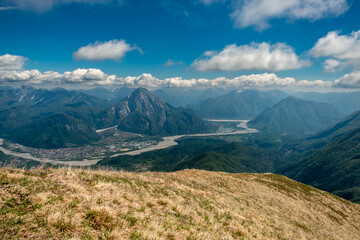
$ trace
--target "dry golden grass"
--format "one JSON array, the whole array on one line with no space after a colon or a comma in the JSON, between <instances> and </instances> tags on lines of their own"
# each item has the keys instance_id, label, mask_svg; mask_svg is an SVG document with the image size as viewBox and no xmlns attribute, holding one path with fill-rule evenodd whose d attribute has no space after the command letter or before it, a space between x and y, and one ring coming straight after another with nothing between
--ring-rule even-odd
<instances>
[{"instance_id":1,"label":"dry golden grass","mask_svg":"<svg viewBox=\"0 0 360 240\"><path fill-rule=\"evenodd\" d=\"M58 169L42 169L26 171L2 168L0 172L0 239L159 239L338 239L360 239L360 205L354 204L327 193L275 174L233 174L195 170L187 170L171 173L137 173Z\"/></svg>"}]
</instances>

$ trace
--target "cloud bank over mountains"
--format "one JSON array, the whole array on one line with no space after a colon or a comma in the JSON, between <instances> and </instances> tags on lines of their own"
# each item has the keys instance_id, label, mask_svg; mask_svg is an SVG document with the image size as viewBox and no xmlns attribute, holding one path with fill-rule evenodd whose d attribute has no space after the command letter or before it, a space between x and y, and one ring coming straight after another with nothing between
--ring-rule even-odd
<instances>
[{"instance_id":1,"label":"cloud bank over mountains","mask_svg":"<svg viewBox=\"0 0 360 240\"><path fill-rule=\"evenodd\" d=\"M349 74L346 74L340 78L334 81L334 87L343 88L360 88L360 71L355 71Z\"/></svg>"},{"instance_id":2,"label":"cloud bank over mountains","mask_svg":"<svg viewBox=\"0 0 360 240\"><path fill-rule=\"evenodd\" d=\"M333 83L320 80L314 81L309 81L305 80L297 81L293 78L289 77L281 78L274 73L270 73L243 75L233 78L220 77L213 79L200 78L198 79L185 79L178 77L159 79L147 73L137 76L118 77L114 75L110 75L105 73L99 69L77 69L73 71L69 71L62 73L52 71L42 72L35 70L0 70L0 83L5 84L19 83L22 84L37 84L45 86L68 85L73 85L80 84L83 86L118 86L141 87L153 88L164 87L183 87L187 88L194 87L224 87L247 88L281 88L285 87L294 88L331 88Z\"/></svg>"}]
</instances>

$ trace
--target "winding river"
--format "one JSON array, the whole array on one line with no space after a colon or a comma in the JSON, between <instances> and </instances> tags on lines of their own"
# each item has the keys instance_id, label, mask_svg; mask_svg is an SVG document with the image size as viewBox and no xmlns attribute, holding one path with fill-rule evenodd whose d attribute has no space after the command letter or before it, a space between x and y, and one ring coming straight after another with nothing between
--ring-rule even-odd
<instances>
[{"instance_id":1,"label":"winding river","mask_svg":"<svg viewBox=\"0 0 360 240\"><path fill-rule=\"evenodd\" d=\"M254 133L258 132L256 129L248 128L247 123L250 120L212 120L210 119L206 121L221 122L239 122L238 127L244 129L240 130L231 132L217 132L213 133L193 134L178 135L165 137L162 138L162 141L155 145L150 146L145 148L127 152L123 153L115 154L110 156L111 158L123 155L138 155L150 151L163 149L174 146L178 144L176 140L183 137L198 137L215 136L234 135ZM86 159L82 161L62 161L54 160L46 158L41 158L35 157L28 153L21 153L8 150L2 147L3 143L3 139L0 139L0 149L4 154L31 160L40 162L45 163L66 165L71 166L89 166L94 165L103 158L94 158L90 160Z\"/></svg>"}]
</instances>

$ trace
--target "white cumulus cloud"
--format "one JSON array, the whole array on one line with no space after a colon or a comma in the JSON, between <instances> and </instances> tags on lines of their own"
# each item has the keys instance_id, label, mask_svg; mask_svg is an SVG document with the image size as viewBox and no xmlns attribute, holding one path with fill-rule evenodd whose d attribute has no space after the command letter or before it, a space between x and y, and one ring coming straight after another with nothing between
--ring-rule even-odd
<instances>
[{"instance_id":1,"label":"white cumulus cloud","mask_svg":"<svg viewBox=\"0 0 360 240\"><path fill-rule=\"evenodd\" d=\"M329 81L317 80L312 81L306 80L300 80L302 81L298 81L297 84L298 87L307 87L311 88L315 87L320 88L331 88L333 86L333 82Z\"/></svg>"},{"instance_id":2,"label":"white cumulus cloud","mask_svg":"<svg viewBox=\"0 0 360 240\"><path fill-rule=\"evenodd\" d=\"M149 73L145 73L141 75L136 77L130 76L122 78L122 77L117 79L119 85L135 86L150 87L157 87L161 85L161 81L150 74Z\"/></svg>"},{"instance_id":3,"label":"white cumulus cloud","mask_svg":"<svg viewBox=\"0 0 360 240\"><path fill-rule=\"evenodd\" d=\"M347 10L349 6L346 0L233 0L232 5L234 10L231 16L234 22L235 27L244 28L251 26L255 27L258 30L263 30L270 27L269 20L277 18L283 18L291 20L304 19L312 21L329 17L335 17L341 15Z\"/></svg>"},{"instance_id":4,"label":"white cumulus cloud","mask_svg":"<svg viewBox=\"0 0 360 240\"><path fill-rule=\"evenodd\" d=\"M41 72L37 70L26 70L20 71L14 70L10 71L4 70L6 71L0 71L0 81L3 82L30 82L32 78L33 79L38 77L41 76Z\"/></svg>"},{"instance_id":5,"label":"white cumulus cloud","mask_svg":"<svg viewBox=\"0 0 360 240\"><path fill-rule=\"evenodd\" d=\"M77 69L73 71L68 71L63 73L61 77L67 83L76 83L87 82L92 84L94 83L102 85L107 83L110 84L114 84L116 77L115 75L110 75L106 74L99 69L95 69L89 68L91 69Z\"/></svg>"},{"instance_id":6,"label":"white cumulus cloud","mask_svg":"<svg viewBox=\"0 0 360 240\"><path fill-rule=\"evenodd\" d=\"M201 81L201 79L184 79L181 77L175 77L171 78L167 78L162 81L162 85L169 87L183 87L187 88L203 86L208 84L210 80L204 79L206 82Z\"/></svg>"},{"instance_id":7,"label":"white cumulus cloud","mask_svg":"<svg viewBox=\"0 0 360 240\"><path fill-rule=\"evenodd\" d=\"M291 47L283 43L279 43L272 45L264 42L262 43L253 43L250 45L242 45L238 46L234 44L226 46L221 52L210 51L206 51L203 56L195 60L192 65L195 68L200 71L230 71L253 70L278 71L292 69L296 69L311 65L310 60L301 60Z\"/></svg>"},{"instance_id":8,"label":"white cumulus cloud","mask_svg":"<svg viewBox=\"0 0 360 240\"><path fill-rule=\"evenodd\" d=\"M334 81L334 87L343 88L360 88L360 71L355 71L349 74L346 74L340 78Z\"/></svg>"},{"instance_id":9,"label":"white cumulus cloud","mask_svg":"<svg viewBox=\"0 0 360 240\"><path fill-rule=\"evenodd\" d=\"M128 52L135 50L142 52L142 50L136 46L129 45L125 40L115 40L117 39L104 42L97 41L93 45L92 43L86 46L80 48L75 52L73 54L74 59L81 60L89 60L93 61L108 60L121 60L126 54Z\"/></svg>"},{"instance_id":10,"label":"white cumulus cloud","mask_svg":"<svg viewBox=\"0 0 360 240\"><path fill-rule=\"evenodd\" d=\"M323 64L324 70L327 72L335 72L339 70L344 64L343 62L333 59L326 59Z\"/></svg>"},{"instance_id":11,"label":"white cumulus cloud","mask_svg":"<svg viewBox=\"0 0 360 240\"><path fill-rule=\"evenodd\" d=\"M325 36L319 39L311 50L311 54L316 57L334 57L340 59L348 60L355 59L360 59L360 30L352 32L348 35L340 35L340 31L334 31L330 32Z\"/></svg>"},{"instance_id":12,"label":"white cumulus cloud","mask_svg":"<svg viewBox=\"0 0 360 240\"><path fill-rule=\"evenodd\" d=\"M243 87L282 87L295 85L296 81L294 78L289 77L283 78L279 78L276 74L272 73L266 73L262 74L257 74L245 75L237 77L236 78L227 80L227 84L229 85L233 85Z\"/></svg>"},{"instance_id":13,"label":"white cumulus cloud","mask_svg":"<svg viewBox=\"0 0 360 240\"><path fill-rule=\"evenodd\" d=\"M53 71L41 72L37 70L24 70L0 71L0 82L18 82L38 84L74 84L83 83L89 85L116 85L116 76L106 74L99 69L93 69L77 69L73 71L68 71L61 74Z\"/></svg>"},{"instance_id":14,"label":"white cumulus cloud","mask_svg":"<svg viewBox=\"0 0 360 240\"><path fill-rule=\"evenodd\" d=\"M318 88L331 87L332 82L325 82L320 80L312 81L303 80L299 81L290 77L281 78L274 73L270 73L243 75L233 78L220 77L212 79L201 78L197 79L193 78L189 79L185 79L181 77L175 77L163 79L156 78L149 73L145 73L138 76L119 77L105 73L99 69L79 69L62 73L53 71L41 72L37 70L0 70L0 83L5 84L18 83L25 84L25 83L42 85L44 86L49 85L54 86L58 85L95 86L118 86L141 87L153 88L162 87L182 87L186 88L197 87L215 87L238 88L294 88L298 87L315 89L314 87Z\"/></svg>"},{"instance_id":15,"label":"white cumulus cloud","mask_svg":"<svg viewBox=\"0 0 360 240\"><path fill-rule=\"evenodd\" d=\"M219 87L242 88L272 88L295 87L318 87L322 88L327 87L331 87L332 82L326 82L319 80L313 81L303 80L298 82L296 79L290 77L280 78L274 73L253 74L249 75L243 75L233 78L220 77L213 79L207 79L203 78L195 79L196 78L189 79L185 79L181 77L177 77L167 78L162 80L155 77L148 73L135 77L130 76L122 78L118 78L118 85L132 86L136 87L138 86L154 88L155 87L182 87L186 88L197 87Z\"/></svg>"},{"instance_id":16,"label":"white cumulus cloud","mask_svg":"<svg viewBox=\"0 0 360 240\"><path fill-rule=\"evenodd\" d=\"M334 72L346 66L351 65L356 69L360 69L360 30L351 33L347 35L341 35L339 31L334 31L330 32L325 36L319 39L314 46L309 52L315 57L331 57L325 60L324 65L324 70L330 72Z\"/></svg>"},{"instance_id":17,"label":"white cumulus cloud","mask_svg":"<svg viewBox=\"0 0 360 240\"><path fill-rule=\"evenodd\" d=\"M316 80L314 81L304 80L298 81L291 77L285 77L283 78L279 77L274 73L265 73L261 74L242 75L234 78L219 77L214 79L207 79L203 78L195 79L196 78L186 79L179 77L168 78L161 80L149 74L143 74L137 77L132 77L118 78L118 85L134 86L135 87L139 86L152 88L157 87L182 87L186 88L201 87L214 87L237 88L253 88L257 89L266 88L292 88L311 89L311 91L317 89L332 88L333 82L329 81Z\"/></svg>"},{"instance_id":18,"label":"white cumulus cloud","mask_svg":"<svg viewBox=\"0 0 360 240\"><path fill-rule=\"evenodd\" d=\"M26 57L14 55L6 54L1 56L0 57L0 70L17 70L22 69L27 59Z\"/></svg>"}]
</instances>

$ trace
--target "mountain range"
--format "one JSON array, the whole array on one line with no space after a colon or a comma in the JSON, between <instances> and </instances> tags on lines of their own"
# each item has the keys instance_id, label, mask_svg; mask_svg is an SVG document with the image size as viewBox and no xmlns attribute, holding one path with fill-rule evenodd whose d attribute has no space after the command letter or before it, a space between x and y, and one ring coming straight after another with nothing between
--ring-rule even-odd
<instances>
[{"instance_id":1,"label":"mountain range","mask_svg":"<svg viewBox=\"0 0 360 240\"><path fill-rule=\"evenodd\" d=\"M196 104L187 106L192 109L204 118L215 119L251 119L268 107L271 107L283 98L287 96L287 94L283 92L279 91L264 91L250 90L240 91L236 90L227 94L211 98L206 99Z\"/></svg>"},{"instance_id":2,"label":"mountain range","mask_svg":"<svg viewBox=\"0 0 360 240\"><path fill-rule=\"evenodd\" d=\"M107 104L104 100L76 91L69 91L61 88L57 88L52 90L44 89L37 89L32 87L28 85L24 85L19 88L11 89L6 89L0 90L0 109L7 109L12 107L23 106L41 108L54 111L61 110L65 106L70 106L78 107L77 105L80 103L84 105L92 106L97 107L103 107Z\"/></svg>"},{"instance_id":3,"label":"mountain range","mask_svg":"<svg viewBox=\"0 0 360 240\"><path fill-rule=\"evenodd\" d=\"M32 121L58 113L67 114L93 125L95 124L94 120L97 113L109 104L104 100L75 91L69 91L60 88L52 90L42 89L36 89L27 85L25 85L20 88L0 90L0 133L8 133L26 124L30 124Z\"/></svg>"},{"instance_id":4,"label":"mountain range","mask_svg":"<svg viewBox=\"0 0 360 240\"><path fill-rule=\"evenodd\" d=\"M355 111L359 110L360 108L360 91L350 91L348 92L324 92L326 93L318 92L300 92L292 93L293 96L311 101L317 102L321 102L330 104L334 106L342 112L343 114L348 115Z\"/></svg>"},{"instance_id":5,"label":"mountain range","mask_svg":"<svg viewBox=\"0 0 360 240\"><path fill-rule=\"evenodd\" d=\"M185 139L178 140L178 146L135 156L121 156L102 160L97 165L126 170L176 171L190 168L203 169L211 171L240 172L278 172L305 183L333 193L356 202L360 202L360 159L359 155L360 129L360 110L340 120L343 114L330 104L302 100L279 91L270 91L264 92L248 90L242 92L236 91L202 101L204 115L213 118L242 118L251 117L263 108L265 108L247 124L259 130L260 134L224 138L220 140L215 138ZM193 111L182 107L175 108L144 88L138 88L114 105L110 100L101 99L78 91L36 89L29 86L24 86L18 89L8 88L0 88L1 109L0 114L0 133L2 137L27 146L42 148L57 148L72 147L96 143L100 138L95 129L117 126L118 130L157 136L176 135L209 131L211 127ZM295 136L295 141L291 142L287 136ZM5 162L10 162L5 156L1 155ZM206 109L213 112L204 114ZM205 101L211 106L206 107ZM131 90L123 88L124 92Z\"/></svg>"},{"instance_id":6,"label":"mountain range","mask_svg":"<svg viewBox=\"0 0 360 240\"><path fill-rule=\"evenodd\" d=\"M224 88L214 88L198 89L194 88L172 87L162 87L164 88L155 89L150 92L162 99L169 104L174 107L186 106L190 104L195 104L207 98L219 96L229 92L231 90ZM101 87L97 87L92 89L81 89L77 91L106 100L114 104L120 101L124 98L132 93L135 89L124 86L122 87L113 89L109 89Z\"/></svg>"},{"instance_id":7,"label":"mountain range","mask_svg":"<svg viewBox=\"0 0 360 240\"><path fill-rule=\"evenodd\" d=\"M249 122L249 126L253 127L264 133L277 135L300 134L308 134L317 132L339 121L344 116L335 107L329 104L302 100L292 96L282 100L272 107L265 110Z\"/></svg>"},{"instance_id":8,"label":"mountain range","mask_svg":"<svg viewBox=\"0 0 360 240\"><path fill-rule=\"evenodd\" d=\"M1 106L0 115L0 135L5 138L13 140L27 146L46 148L59 148L69 146L76 146L94 142L100 138L93 129L111 127L117 124L118 130L153 135L170 135L203 132L210 126L192 111L184 108L175 108L143 88L131 90L132 94L128 95L113 106L110 101L91 96L79 91L69 91L62 89L49 90L43 89L36 89L29 86L23 86L18 89L7 88L0 91ZM128 88L117 89L117 94L131 92Z\"/></svg>"},{"instance_id":9,"label":"mountain range","mask_svg":"<svg viewBox=\"0 0 360 240\"><path fill-rule=\"evenodd\" d=\"M207 128L207 124L198 116L190 110L181 107L179 108L174 108L144 88L138 88L125 98L115 105L104 110L98 114L97 128L105 128L117 125L119 130L145 134L152 135L173 135L199 132L204 132Z\"/></svg>"},{"instance_id":10,"label":"mountain range","mask_svg":"<svg viewBox=\"0 0 360 240\"><path fill-rule=\"evenodd\" d=\"M199 102L208 98L220 96L225 94L231 91L225 88L208 88L204 90L200 89L188 88L167 87L165 88L157 89L151 92L171 105L175 107L186 106L193 104L197 104Z\"/></svg>"},{"instance_id":11,"label":"mountain range","mask_svg":"<svg viewBox=\"0 0 360 240\"><path fill-rule=\"evenodd\" d=\"M58 148L71 147L94 142L100 139L94 128L90 127L83 121L65 114L56 114L43 118L21 127L15 131L10 135L10 139L25 146L30 146L30 147L51 149Z\"/></svg>"},{"instance_id":12,"label":"mountain range","mask_svg":"<svg viewBox=\"0 0 360 240\"><path fill-rule=\"evenodd\" d=\"M98 97L96 98L104 99L108 101L113 104L118 102L127 96L131 94L134 90L133 88L123 87L113 89L109 89L101 87L97 87L92 89L85 89L87 90L81 89L77 91L84 93L88 95Z\"/></svg>"}]
</instances>

